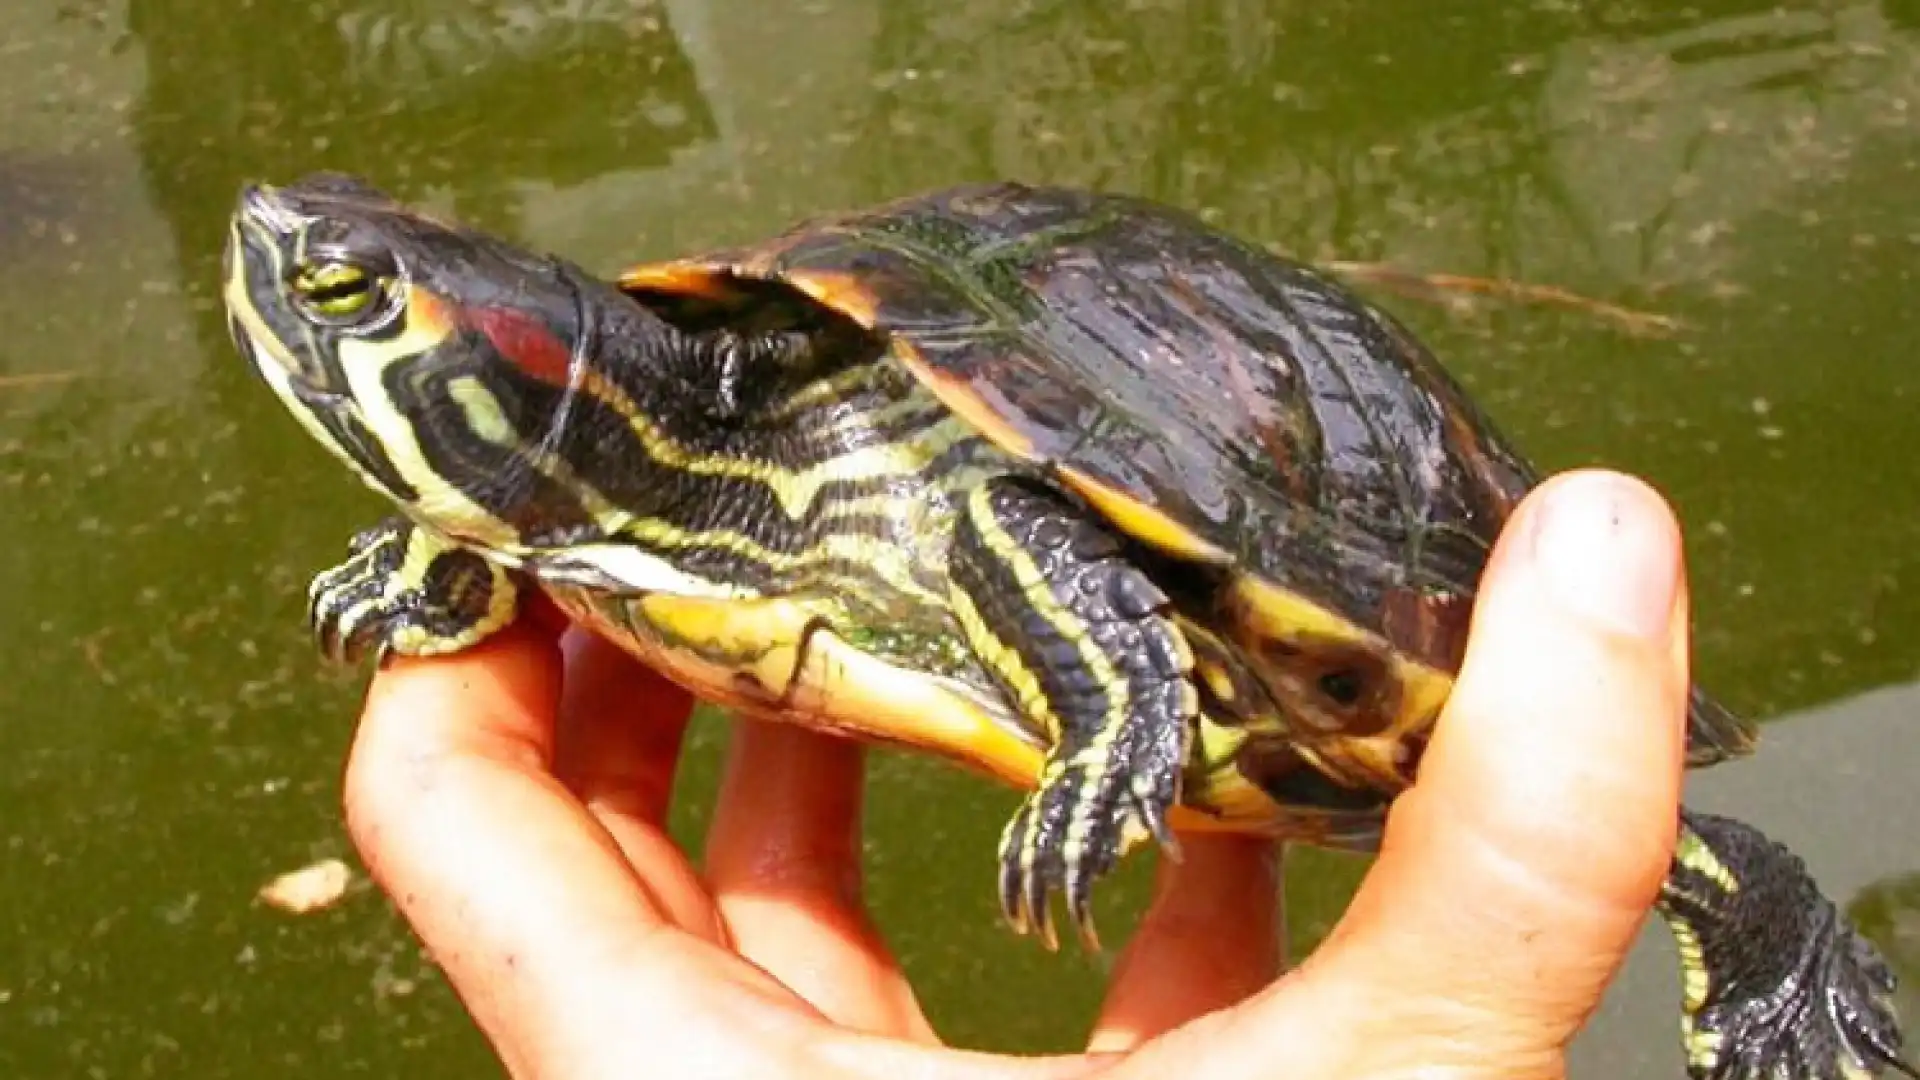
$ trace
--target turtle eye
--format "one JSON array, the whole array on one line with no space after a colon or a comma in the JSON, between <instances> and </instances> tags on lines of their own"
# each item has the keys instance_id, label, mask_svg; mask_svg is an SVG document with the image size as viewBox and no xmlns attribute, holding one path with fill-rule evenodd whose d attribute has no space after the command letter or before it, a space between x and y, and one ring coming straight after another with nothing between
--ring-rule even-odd
<instances>
[{"instance_id":1,"label":"turtle eye","mask_svg":"<svg viewBox=\"0 0 1920 1080\"><path fill-rule=\"evenodd\" d=\"M1345 708L1352 707L1360 701L1365 689L1365 678L1360 671L1350 668L1345 668L1322 674L1318 680L1318 687L1323 694L1338 706Z\"/></svg>"},{"instance_id":2,"label":"turtle eye","mask_svg":"<svg viewBox=\"0 0 1920 1080\"><path fill-rule=\"evenodd\" d=\"M291 280L291 289L299 305L310 319L326 325L341 326L362 322L378 309L382 290L381 282L365 268L350 262L332 261L302 266Z\"/></svg>"}]
</instances>

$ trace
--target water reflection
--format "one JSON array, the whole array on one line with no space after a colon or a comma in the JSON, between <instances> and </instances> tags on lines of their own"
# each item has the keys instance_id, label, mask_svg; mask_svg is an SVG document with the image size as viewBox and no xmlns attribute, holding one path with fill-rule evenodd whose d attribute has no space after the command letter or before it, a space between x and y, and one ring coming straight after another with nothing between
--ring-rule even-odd
<instances>
[{"instance_id":1,"label":"water reflection","mask_svg":"<svg viewBox=\"0 0 1920 1080\"><path fill-rule=\"evenodd\" d=\"M444 197L453 213L490 227L513 230L524 186L568 186L617 168L656 167L687 147L714 137L714 121L666 12L612 0L585 0L542 8L515 3L377 4L242 5L209 24L190 0L131 0L128 28L144 50L150 75L134 121L149 182L169 217L179 219L182 248L200 253L210 247L201 221L240 175L287 177L323 167L367 172L409 199Z\"/></svg>"},{"instance_id":2,"label":"water reflection","mask_svg":"<svg viewBox=\"0 0 1920 1080\"><path fill-rule=\"evenodd\" d=\"M1705 275L1715 262L1697 259L1701 211L1725 220L1763 202L1785 184L1814 178L1812 162L1789 162L1701 201L1696 193L1722 169L1746 170L1784 130L1813 131L1817 112L1876 89L1891 98L1904 92L1913 68L1875 4L1793 9L1751 0L1675 8L1660 4L1482 9L1458 2L1423 5L1387 17L1294 4L1026 5L1016 20L988 7L949 13L932 4L890 4L877 52L882 74L864 140L881 155L875 188L890 192L944 183L954 175L1040 177L1143 192L1205 209L1256 235L1308 255L1391 259L1486 274L1604 275L1602 289L1643 289ZM1836 155L1833 130L1820 126L1814 141Z\"/></svg>"},{"instance_id":3,"label":"water reflection","mask_svg":"<svg viewBox=\"0 0 1920 1080\"><path fill-rule=\"evenodd\" d=\"M580 0L542 7L508 2L242 4L211 20L196 0L130 0L127 25L147 60L147 87L134 112L134 132L149 189L173 231L183 280L204 291L212 286L230 196L242 178L288 179L316 169L339 169L372 175L401 198L433 204L486 228L518 232L521 207L530 190L571 186L614 169L659 167L689 146L714 138L714 119L665 11L614 0ZM202 320L204 355L224 361L224 329L213 314Z\"/></svg>"}]
</instances>

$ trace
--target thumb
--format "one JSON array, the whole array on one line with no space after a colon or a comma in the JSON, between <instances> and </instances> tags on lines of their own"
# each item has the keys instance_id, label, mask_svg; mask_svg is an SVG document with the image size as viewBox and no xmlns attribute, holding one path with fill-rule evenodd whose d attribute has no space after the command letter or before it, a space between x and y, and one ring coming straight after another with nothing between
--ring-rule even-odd
<instances>
[{"instance_id":1,"label":"thumb","mask_svg":"<svg viewBox=\"0 0 1920 1080\"><path fill-rule=\"evenodd\" d=\"M1413 787L1393 808L1381 854L1339 932L1318 960L1316 976L1352 990L1370 988L1373 1021L1385 1023L1415 1061L1477 1065L1498 1075L1559 1075L1564 1045L1589 1017L1634 941L1669 866L1676 830L1686 713L1685 584L1678 527L1663 500L1645 485L1616 473L1580 472L1553 478L1525 501L1500 538L1479 596L1465 664Z\"/></svg>"},{"instance_id":2,"label":"thumb","mask_svg":"<svg viewBox=\"0 0 1920 1080\"><path fill-rule=\"evenodd\" d=\"M1634 941L1668 868L1676 834L1688 682L1685 655L1686 595L1678 526L1661 498L1645 485L1618 474L1588 471L1557 476L1529 495L1504 529L1480 588L1465 663L1412 786L1393 806L1378 859L1333 936L1294 974L1221 1020L1211 1045L1237 1049L1216 1075L1560 1077L1565 1044L1589 1017Z\"/></svg>"}]
</instances>

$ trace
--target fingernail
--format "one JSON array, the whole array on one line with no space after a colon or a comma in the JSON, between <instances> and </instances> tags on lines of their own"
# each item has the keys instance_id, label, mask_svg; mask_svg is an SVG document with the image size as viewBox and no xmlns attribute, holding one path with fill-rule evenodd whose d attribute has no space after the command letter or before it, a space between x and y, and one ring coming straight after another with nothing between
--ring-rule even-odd
<instances>
[{"instance_id":1,"label":"fingernail","mask_svg":"<svg viewBox=\"0 0 1920 1080\"><path fill-rule=\"evenodd\" d=\"M1593 471L1559 479L1545 492L1534 516L1530 552L1558 602L1568 610L1617 630L1652 640L1664 640L1669 633L1681 575L1678 542L1670 517L1655 495L1639 484L1614 474Z\"/></svg>"}]
</instances>

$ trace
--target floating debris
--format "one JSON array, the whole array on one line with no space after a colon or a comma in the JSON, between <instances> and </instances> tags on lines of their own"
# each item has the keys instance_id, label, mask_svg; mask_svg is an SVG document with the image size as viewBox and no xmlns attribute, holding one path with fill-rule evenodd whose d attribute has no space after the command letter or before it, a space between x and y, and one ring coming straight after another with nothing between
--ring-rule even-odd
<instances>
[{"instance_id":1,"label":"floating debris","mask_svg":"<svg viewBox=\"0 0 1920 1080\"><path fill-rule=\"evenodd\" d=\"M1553 304L1586 312L1613 323L1628 333L1640 336L1665 336L1677 331L1685 325L1675 317L1628 308L1579 294L1558 286L1529 283L1497 278L1486 278L1452 274L1425 274L1380 263L1335 261L1322 264L1328 269L1345 277L1394 288L1410 294L1445 297L1450 293L1462 292L1496 296L1522 302Z\"/></svg>"},{"instance_id":2,"label":"floating debris","mask_svg":"<svg viewBox=\"0 0 1920 1080\"><path fill-rule=\"evenodd\" d=\"M23 388L64 383L79 378L82 373L77 371L56 371L50 372L12 374L0 374L0 389Z\"/></svg>"},{"instance_id":3,"label":"floating debris","mask_svg":"<svg viewBox=\"0 0 1920 1080\"><path fill-rule=\"evenodd\" d=\"M343 896L352 882L353 873L346 863L336 858L328 858L276 877L259 890L257 898L270 906L297 915L309 914L332 906Z\"/></svg>"}]
</instances>

